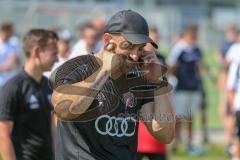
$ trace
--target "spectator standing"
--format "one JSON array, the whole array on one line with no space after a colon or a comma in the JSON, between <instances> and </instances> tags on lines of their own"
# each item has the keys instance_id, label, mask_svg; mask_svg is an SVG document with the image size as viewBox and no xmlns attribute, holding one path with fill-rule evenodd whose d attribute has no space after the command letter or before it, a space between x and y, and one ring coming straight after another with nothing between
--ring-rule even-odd
<instances>
[{"instance_id":1,"label":"spectator standing","mask_svg":"<svg viewBox=\"0 0 240 160\"><path fill-rule=\"evenodd\" d=\"M73 47L72 51L69 58L71 59L81 55L92 54L90 53L95 53L99 50L96 49L96 46L98 42L97 36L97 32L91 23L87 23L80 27L81 37L78 41Z\"/></svg>"},{"instance_id":2,"label":"spectator standing","mask_svg":"<svg viewBox=\"0 0 240 160\"><path fill-rule=\"evenodd\" d=\"M0 153L4 160L54 160L52 141L53 143L54 120L52 117L52 106L50 100L52 91L50 89L48 85L48 79L42 75L44 71L50 70L52 66L57 59L57 43L58 37L54 32L41 29L33 29L26 34L23 40L23 49L27 58L26 64L20 73L10 79L3 87L0 92L0 143L1 141L0 149Z\"/></svg>"},{"instance_id":3,"label":"spectator standing","mask_svg":"<svg viewBox=\"0 0 240 160\"><path fill-rule=\"evenodd\" d=\"M6 23L7 24L2 24L0 28L0 87L2 87L6 82L8 80L14 76L17 72L17 67L19 50L17 50L17 43L12 38L11 40L12 34L12 27L10 24Z\"/></svg>"},{"instance_id":4,"label":"spectator standing","mask_svg":"<svg viewBox=\"0 0 240 160\"><path fill-rule=\"evenodd\" d=\"M202 57L202 53L197 44L197 37L198 31L196 25L190 25L185 28L182 39L174 45L168 58L169 72L177 77L177 83L173 97L173 101L176 114L177 118L176 131L176 146L180 138L180 134L182 126L182 122L186 120L187 122L188 135L187 148L189 155L196 155L200 154L200 150L193 146L192 142L193 140L193 124L194 118L200 107L202 99L202 93L201 91L202 85L199 65L201 61Z\"/></svg>"}]
</instances>

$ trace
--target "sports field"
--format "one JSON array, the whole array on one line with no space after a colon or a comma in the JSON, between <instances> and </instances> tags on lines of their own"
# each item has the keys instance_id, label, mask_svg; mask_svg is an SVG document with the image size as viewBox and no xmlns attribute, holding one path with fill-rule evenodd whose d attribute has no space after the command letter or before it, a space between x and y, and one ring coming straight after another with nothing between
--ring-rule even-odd
<instances>
[{"instance_id":1,"label":"sports field","mask_svg":"<svg viewBox=\"0 0 240 160\"><path fill-rule=\"evenodd\" d=\"M174 155L170 155L170 160L228 160L224 155L224 148L223 146L215 145L211 145L208 147L208 151L207 153L203 155L198 157L194 157L188 156L187 155L186 151L180 149L179 153Z\"/></svg>"}]
</instances>

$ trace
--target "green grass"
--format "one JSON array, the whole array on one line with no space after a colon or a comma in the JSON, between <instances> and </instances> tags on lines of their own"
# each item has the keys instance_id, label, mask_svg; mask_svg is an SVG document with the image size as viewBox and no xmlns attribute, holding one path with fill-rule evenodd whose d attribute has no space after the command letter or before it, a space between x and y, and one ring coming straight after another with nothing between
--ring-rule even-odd
<instances>
[{"instance_id":1,"label":"green grass","mask_svg":"<svg viewBox=\"0 0 240 160\"><path fill-rule=\"evenodd\" d=\"M222 128L221 121L219 115L219 96L220 94L218 90L216 85L217 85L218 76L219 68L220 67L219 64L217 64L215 56L216 52L215 54L213 51L209 51L204 53L204 61L210 69L215 75L212 75L208 73L205 73L203 76L204 87L205 87L207 95L208 111L208 113L207 113L209 124L208 122L209 128ZM217 81L215 81L211 79L215 79Z\"/></svg>"},{"instance_id":2,"label":"green grass","mask_svg":"<svg viewBox=\"0 0 240 160\"><path fill-rule=\"evenodd\" d=\"M208 146L208 150L205 155L200 156L196 157L198 156L188 156L186 152L183 148L180 148L179 152L178 153L174 155L170 155L169 159L172 160L229 160L227 159L229 158L225 157L224 152L224 148L223 146L215 145L210 145Z\"/></svg>"},{"instance_id":3,"label":"green grass","mask_svg":"<svg viewBox=\"0 0 240 160\"><path fill-rule=\"evenodd\" d=\"M204 62L210 69L209 68L207 73L206 71L203 75L203 81L206 92L207 98L208 108L207 112L208 126L210 129L219 129L223 127L221 124L222 121L221 120L219 114L219 98L220 94L218 89L217 88L217 81L219 77L218 76L220 66L216 61L216 56L214 52L215 51L206 51L205 53L204 51L204 56L203 58ZM199 114L196 119L196 126L198 129L200 125Z\"/></svg>"}]
</instances>

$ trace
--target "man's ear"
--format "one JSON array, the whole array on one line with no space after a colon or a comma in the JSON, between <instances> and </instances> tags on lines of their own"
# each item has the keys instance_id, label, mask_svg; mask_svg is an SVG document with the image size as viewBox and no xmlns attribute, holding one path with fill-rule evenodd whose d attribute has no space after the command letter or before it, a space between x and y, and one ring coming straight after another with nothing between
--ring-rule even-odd
<instances>
[{"instance_id":1,"label":"man's ear","mask_svg":"<svg viewBox=\"0 0 240 160\"><path fill-rule=\"evenodd\" d=\"M35 46L31 49L31 53L30 57L35 58L39 58L40 48L39 46Z\"/></svg>"},{"instance_id":2,"label":"man's ear","mask_svg":"<svg viewBox=\"0 0 240 160\"><path fill-rule=\"evenodd\" d=\"M109 33L105 33L103 36L104 44L105 45L109 43L109 42L112 38L112 37Z\"/></svg>"}]
</instances>

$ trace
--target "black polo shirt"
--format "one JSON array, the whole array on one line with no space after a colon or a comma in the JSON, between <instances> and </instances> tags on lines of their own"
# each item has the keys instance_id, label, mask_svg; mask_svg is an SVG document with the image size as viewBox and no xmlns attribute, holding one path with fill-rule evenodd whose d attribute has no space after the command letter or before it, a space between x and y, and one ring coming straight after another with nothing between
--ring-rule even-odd
<instances>
[{"instance_id":1,"label":"black polo shirt","mask_svg":"<svg viewBox=\"0 0 240 160\"><path fill-rule=\"evenodd\" d=\"M14 147L17 159L20 160L50 160L54 159L53 156L51 132L51 113L52 107L50 101L51 91L48 85L48 79L43 76L40 82L36 81L31 77L23 70L21 72L7 82L3 87L0 92L0 121L9 120L14 122L12 134L12 140Z\"/></svg>"}]
</instances>

